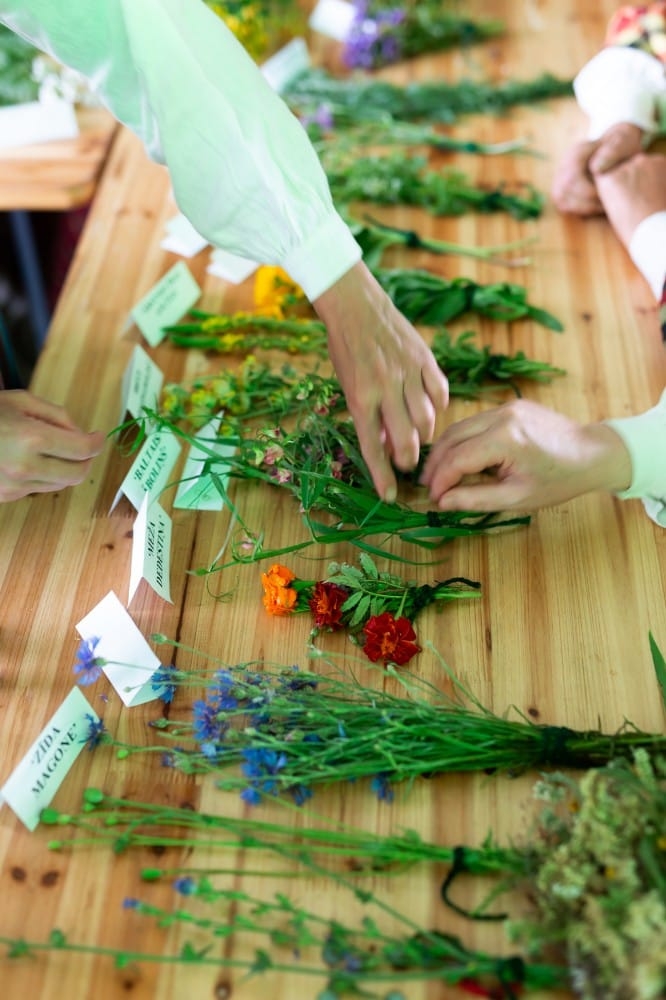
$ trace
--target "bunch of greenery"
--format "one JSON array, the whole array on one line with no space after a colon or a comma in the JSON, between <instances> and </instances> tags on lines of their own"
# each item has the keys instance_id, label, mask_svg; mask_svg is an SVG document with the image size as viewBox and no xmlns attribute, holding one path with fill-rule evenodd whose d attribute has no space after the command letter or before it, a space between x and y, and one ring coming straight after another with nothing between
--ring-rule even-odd
<instances>
[{"instance_id":1,"label":"bunch of greenery","mask_svg":"<svg viewBox=\"0 0 666 1000\"><path fill-rule=\"evenodd\" d=\"M33 76L32 68L35 57L39 54L37 49L0 23L0 106L30 102L36 100L38 95L38 85Z\"/></svg>"},{"instance_id":2,"label":"bunch of greenery","mask_svg":"<svg viewBox=\"0 0 666 1000\"><path fill-rule=\"evenodd\" d=\"M341 158L337 151L334 156L323 156L323 164L334 199L337 204L345 205L351 202L365 201L380 204L403 204L420 207L436 216L458 216L468 212L485 213L505 212L519 220L537 218L542 212L544 197L530 185L525 184L513 192L504 183L494 187L476 186L459 170L439 171L427 170L425 157L409 157L399 153L383 156L353 156ZM326 150L336 150L332 144Z\"/></svg>"},{"instance_id":3,"label":"bunch of greenery","mask_svg":"<svg viewBox=\"0 0 666 1000\"><path fill-rule=\"evenodd\" d=\"M296 77L281 94L301 119L314 116L323 105L328 110L332 123L336 128L373 121L382 122L389 126L395 121L426 121L448 123L455 121L459 116L473 114L499 114L516 105L538 102L561 96L573 96L572 81L561 79L547 73L526 81L509 80L497 85L481 81L465 80L454 83L444 81L414 82L404 86L380 80L360 79L339 79L319 69L305 71Z\"/></svg>"}]
</instances>

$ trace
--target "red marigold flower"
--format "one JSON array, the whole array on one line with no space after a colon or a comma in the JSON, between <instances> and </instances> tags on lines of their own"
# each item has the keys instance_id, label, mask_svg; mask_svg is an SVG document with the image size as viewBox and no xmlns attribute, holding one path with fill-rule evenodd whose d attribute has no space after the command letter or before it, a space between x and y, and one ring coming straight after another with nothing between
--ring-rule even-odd
<instances>
[{"instance_id":1,"label":"red marigold flower","mask_svg":"<svg viewBox=\"0 0 666 1000\"><path fill-rule=\"evenodd\" d=\"M363 649L367 657L373 662L381 661L385 663L392 662L400 666L405 664L422 649L416 642L416 634L409 619L402 617L395 619L391 613L386 612L369 618L363 629L365 637Z\"/></svg>"},{"instance_id":2,"label":"red marigold flower","mask_svg":"<svg viewBox=\"0 0 666 1000\"><path fill-rule=\"evenodd\" d=\"M314 586L312 595L309 601L309 606L314 617L316 628L340 629L344 623L342 619L342 606L349 595L347 590L333 583L318 581Z\"/></svg>"}]
</instances>

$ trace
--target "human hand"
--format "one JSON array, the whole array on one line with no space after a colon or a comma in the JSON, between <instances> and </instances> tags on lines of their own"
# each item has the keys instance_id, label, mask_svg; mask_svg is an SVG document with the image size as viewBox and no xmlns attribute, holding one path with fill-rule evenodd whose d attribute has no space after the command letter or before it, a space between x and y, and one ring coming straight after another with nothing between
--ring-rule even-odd
<instances>
[{"instance_id":1,"label":"human hand","mask_svg":"<svg viewBox=\"0 0 666 1000\"><path fill-rule=\"evenodd\" d=\"M666 211L666 155L639 153L619 166L596 177L597 190L607 216L621 241L628 247L634 232L639 223L649 216L660 211Z\"/></svg>"},{"instance_id":2,"label":"human hand","mask_svg":"<svg viewBox=\"0 0 666 1000\"><path fill-rule=\"evenodd\" d=\"M437 411L446 407L448 400L448 383L427 345L415 329L396 308L363 262L359 262L312 304L327 327L330 356L343 389L349 410L355 422L361 449L379 496L390 501L395 499L397 488L391 461L402 470L413 469L418 462L421 445L432 439Z\"/></svg>"},{"instance_id":3,"label":"human hand","mask_svg":"<svg viewBox=\"0 0 666 1000\"><path fill-rule=\"evenodd\" d=\"M552 197L557 208L562 212L584 216L603 214L604 207L598 193L596 183L599 176L640 152L643 134L641 129L629 123L619 123L606 131L599 140L575 143L566 153L556 171L552 187Z\"/></svg>"},{"instance_id":4,"label":"human hand","mask_svg":"<svg viewBox=\"0 0 666 1000\"><path fill-rule=\"evenodd\" d=\"M521 399L450 425L432 447L424 467L421 482L428 487L432 499L441 510L493 511L498 510L530 511L539 507L561 503L591 490L600 489L616 492L629 488L632 475L630 455L619 435L606 424L583 425L536 403ZM491 472L493 478L471 483L463 482L465 476L485 472Z\"/></svg>"},{"instance_id":5,"label":"human hand","mask_svg":"<svg viewBox=\"0 0 666 1000\"><path fill-rule=\"evenodd\" d=\"M105 435L97 432L86 433L78 429L62 407L50 403L22 390L0 390L0 502L13 501L33 493L49 492L80 483L88 473L92 458L102 450Z\"/></svg>"}]
</instances>

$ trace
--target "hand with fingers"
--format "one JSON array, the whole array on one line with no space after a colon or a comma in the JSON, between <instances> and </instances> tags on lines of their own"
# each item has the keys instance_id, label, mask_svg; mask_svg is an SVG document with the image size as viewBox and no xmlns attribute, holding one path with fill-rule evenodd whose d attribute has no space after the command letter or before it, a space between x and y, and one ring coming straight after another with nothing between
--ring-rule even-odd
<instances>
[{"instance_id":1,"label":"hand with fingers","mask_svg":"<svg viewBox=\"0 0 666 1000\"><path fill-rule=\"evenodd\" d=\"M448 383L431 352L418 332L396 308L363 262L359 262L313 303L318 314L327 326L330 356L344 391L348 408L355 422L361 449L379 496L389 501L395 500L397 489L393 465L404 471L413 469L418 463L421 445L432 441L437 413L448 405Z\"/></svg>"},{"instance_id":2,"label":"hand with fingers","mask_svg":"<svg viewBox=\"0 0 666 1000\"><path fill-rule=\"evenodd\" d=\"M630 123L622 122L611 127L597 140L579 142L570 147L556 170L552 186L552 195L555 205L561 212L583 216L604 214L604 206L597 190L597 177L629 160L641 151L644 133L639 127Z\"/></svg>"},{"instance_id":3,"label":"hand with fingers","mask_svg":"<svg viewBox=\"0 0 666 1000\"><path fill-rule=\"evenodd\" d=\"M80 430L69 417L63 408L21 390L0 390L0 502L17 500L30 494L54 491L80 483L89 472L92 459L102 450L105 436L98 432L87 433Z\"/></svg>"},{"instance_id":4,"label":"hand with fingers","mask_svg":"<svg viewBox=\"0 0 666 1000\"><path fill-rule=\"evenodd\" d=\"M450 425L431 448L421 478L438 509L485 511L504 510L527 511L564 502L592 490L623 491L630 486L632 475L631 457L621 437L609 426L603 423L581 424L536 403L520 399Z\"/></svg>"}]
</instances>

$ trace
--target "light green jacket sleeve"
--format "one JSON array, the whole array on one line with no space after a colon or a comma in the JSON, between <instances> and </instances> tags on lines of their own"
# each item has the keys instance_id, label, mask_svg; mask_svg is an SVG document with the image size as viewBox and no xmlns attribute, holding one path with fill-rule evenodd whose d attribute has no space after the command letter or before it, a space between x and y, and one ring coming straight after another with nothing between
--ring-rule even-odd
<instances>
[{"instance_id":1,"label":"light green jacket sleeve","mask_svg":"<svg viewBox=\"0 0 666 1000\"><path fill-rule=\"evenodd\" d=\"M312 300L328 288L361 257L361 250L333 206L327 180L303 127L269 86L249 56L220 19L200 0L0 0L0 20L64 63L83 73L112 113L141 137L150 156L167 164L179 208L211 243L262 263L281 264Z\"/></svg>"},{"instance_id":2,"label":"light green jacket sleeve","mask_svg":"<svg viewBox=\"0 0 666 1000\"><path fill-rule=\"evenodd\" d=\"M666 389L656 406L644 413L634 417L610 420L606 421L622 438L630 453L632 464L632 484L628 490L618 495L623 499L638 497L642 498L649 516L659 524L666 527Z\"/></svg>"}]
</instances>

